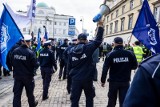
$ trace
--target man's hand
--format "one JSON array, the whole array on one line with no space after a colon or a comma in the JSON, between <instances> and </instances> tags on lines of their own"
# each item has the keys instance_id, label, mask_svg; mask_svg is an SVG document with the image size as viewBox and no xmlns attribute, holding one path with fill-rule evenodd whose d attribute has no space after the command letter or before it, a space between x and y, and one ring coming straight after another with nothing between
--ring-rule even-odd
<instances>
[{"instance_id":1,"label":"man's hand","mask_svg":"<svg viewBox=\"0 0 160 107\"><path fill-rule=\"evenodd\" d=\"M105 87L105 83L101 83L101 86L104 87Z\"/></svg>"},{"instance_id":2,"label":"man's hand","mask_svg":"<svg viewBox=\"0 0 160 107\"><path fill-rule=\"evenodd\" d=\"M104 27L103 23L104 25L104 18L101 18L101 20L97 22L97 27Z\"/></svg>"}]
</instances>

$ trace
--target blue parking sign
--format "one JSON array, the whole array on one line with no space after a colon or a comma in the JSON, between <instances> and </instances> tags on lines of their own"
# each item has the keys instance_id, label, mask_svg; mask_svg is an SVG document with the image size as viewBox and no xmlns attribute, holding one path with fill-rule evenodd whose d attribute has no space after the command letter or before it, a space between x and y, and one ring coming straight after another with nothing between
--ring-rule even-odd
<instances>
[{"instance_id":1,"label":"blue parking sign","mask_svg":"<svg viewBox=\"0 0 160 107\"><path fill-rule=\"evenodd\" d=\"M75 18L69 18L69 25L75 25Z\"/></svg>"}]
</instances>

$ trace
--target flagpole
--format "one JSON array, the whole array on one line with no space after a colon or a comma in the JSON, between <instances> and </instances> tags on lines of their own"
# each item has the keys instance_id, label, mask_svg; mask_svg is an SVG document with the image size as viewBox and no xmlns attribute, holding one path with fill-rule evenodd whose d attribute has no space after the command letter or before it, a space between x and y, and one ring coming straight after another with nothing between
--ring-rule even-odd
<instances>
[{"instance_id":1,"label":"flagpole","mask_svg":"<svg viewBox=\"0 0 160 107\"><path fill-rule=\"evenodd\" d=\"M132 32L128 42L128 47L130 43L133 35L132 36Z\"/></svg>"},{"instance_id":2,"label":"flagpole","mask_svg":"<svg viewBox=\"0 0 160 107\"><path fill-rule=\"evenodd\" d=\"M31 20L30 32L29 32L31 36L32 30L32 17Z\"/></svg>"}]
</instances>

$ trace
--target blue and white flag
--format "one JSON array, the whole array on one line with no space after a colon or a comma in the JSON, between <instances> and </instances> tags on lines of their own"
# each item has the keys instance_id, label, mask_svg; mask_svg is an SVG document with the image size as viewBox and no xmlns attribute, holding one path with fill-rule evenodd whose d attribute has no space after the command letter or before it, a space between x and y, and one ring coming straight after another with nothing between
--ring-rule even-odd
<instances>
[{"instance_id":1,"label":"blue and white flag","mask_svg":"<svg viewBox=\"0 0 160 107\"><path fill-rule=\"evenodd\" d=\"M20 31L13 19L8 11L5 6L4 4L4 9L1 17L0 24L0 49L1 54L0 55L0 62L4 68L8 69L7 64L6 66L6 61L7 55L9 51L22 37L23 36Z\"/></svg>"},{"instance_id":2,"label":"blue and white flag","mask_svg":"<svg viewBox=\"0 0 160 107\"><path fill-rule=\"evenodd\" d=\"M36 4L36 0L31 0L31 4L27 14L27 16L31 19L35 17Z\"/></svg>"},{"instance_id":3,"label":"blue and white flag","mask_svg":"<svg viewBox=\"0 0 160 107\"><path fill-rule=\"evenodd\" d=\"M40 34L41 32L39 27L38 32L37 43L38 43L36 49L37 52L39 50L41 46L41 41Z\"/></svg>"},{"instance_id":4,"label":"blue and white flag","mask_svg":"<svg viewBox=\"0 0 160 107\"><path fill-rule=\"evenodd\" d=\"M144 0L143 4L138 17L137 21L133 30L132 33L143 45L149 49L154 53L160 53L160 45L159 30L157 24L153 15L151 11L147 0Z\"/></svg>"}]
</instances>

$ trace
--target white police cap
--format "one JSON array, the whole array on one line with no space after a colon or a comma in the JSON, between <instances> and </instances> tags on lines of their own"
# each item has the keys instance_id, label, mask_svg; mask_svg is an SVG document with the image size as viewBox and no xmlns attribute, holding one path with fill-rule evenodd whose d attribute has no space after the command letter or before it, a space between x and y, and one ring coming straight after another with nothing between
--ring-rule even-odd
<instances>
[{"instance_id":1,"label":"white police cap","mask_svg":"<svg viewBox=\"0 0 160 107\"><path fill-rule=\"evenodd\" d=\"M51 40L48 40L44 42L44 46L49 45L51 44Z\"/></svg>"},{"instance_id":2,"label":"white police cap","mask_svg":"<svg viewBox=\"0 0 160 107\"><path fill-rule=\"evenodd\" d=\"M27 41L31 41L32 37L33 36L25 34L24 36L23 34L23 39L21 40Z\"/></svg>"}]
</instances>

